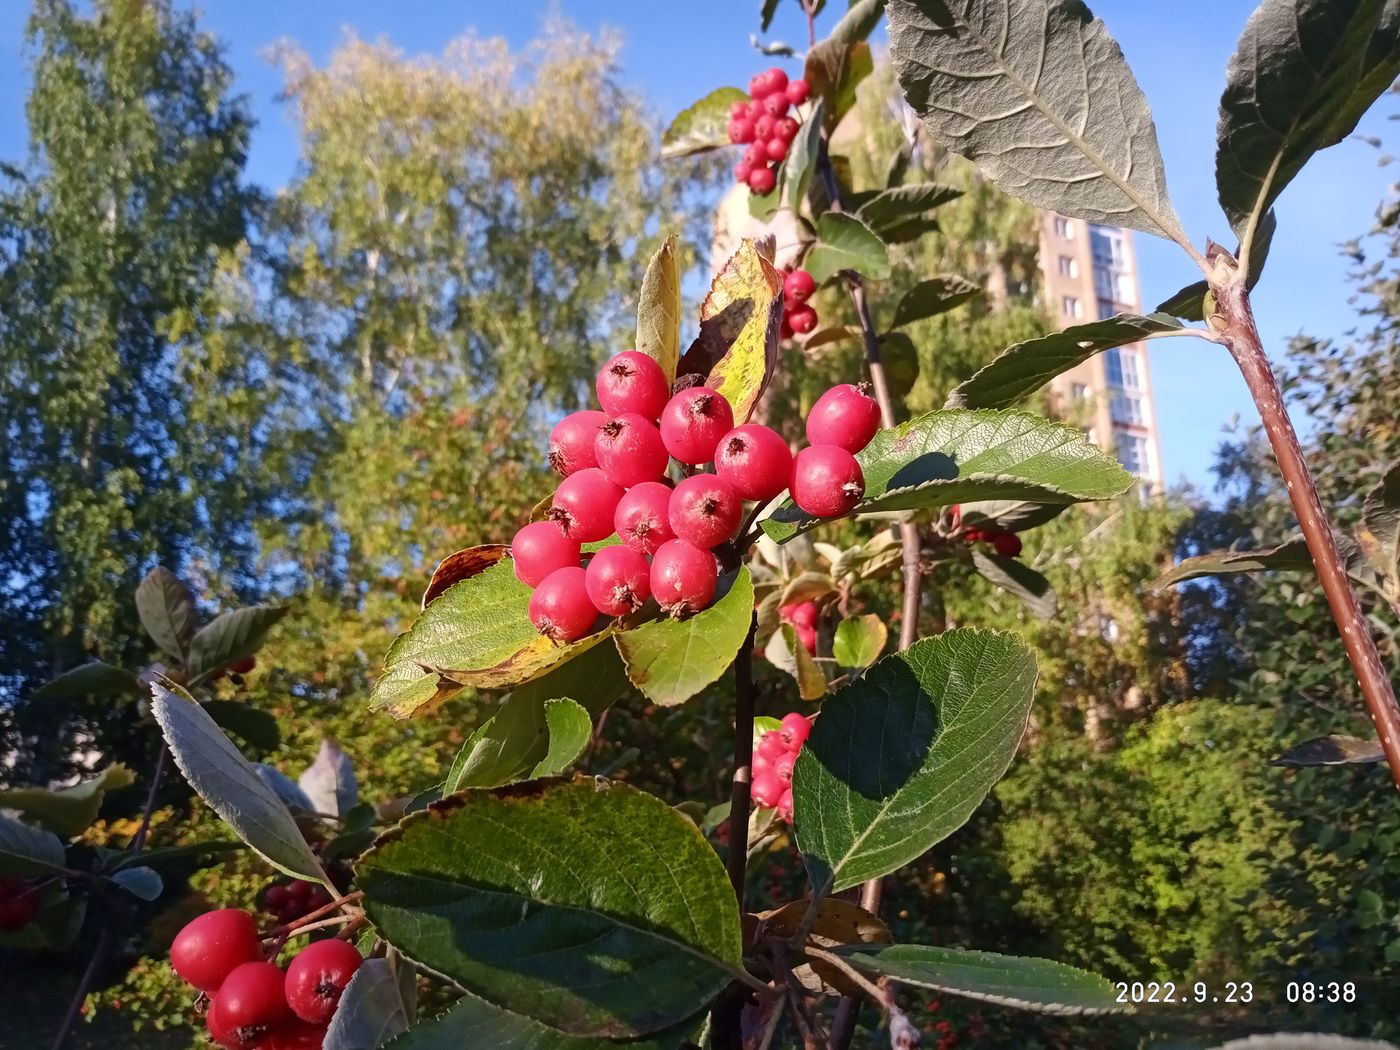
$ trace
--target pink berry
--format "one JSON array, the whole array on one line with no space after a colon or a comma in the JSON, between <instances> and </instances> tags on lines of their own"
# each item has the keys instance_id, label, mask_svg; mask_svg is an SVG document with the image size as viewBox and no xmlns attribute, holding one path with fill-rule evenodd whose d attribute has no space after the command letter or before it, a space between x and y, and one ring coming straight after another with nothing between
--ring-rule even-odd
<instances>
[{"instance_id":1,"label":"pink berry","mask_svg":"<svg viewBox=\"0 0 1400 1050\"><path fill-rule=\"evenodd\" d=\"M802 627L815 628L819 614L819 609L815 602L808 601L797 603L790 603L780 607L780 617L795 626Z\"/></svg>"},{"instance_id":2,"label":"pink berry","mask_svg":"<svg viewBox=\"0 0 1400 1050\"><path fill-rule=\"evenodd\" d=\"M661 415L660 432L667 451L680 462L695 465L708 463L714 458L717 444L723 436L733 428L733 413L729 402L718 392L706 387L692 387L677 394L668 402Z\"/></svg>"},{"instance_id":3,"label":"pink berry","mask_svg":"<svg viewBox=\"0 0 1400 1050\"><path fill-rule=\"evenodd\" d=\"M791 789L784 791L779 797L776 806L780 818L789 824L793 821L794 809L794 801Z\"/></svg>"},{"instance_id":4,"label":"pink berry","mask_svg":"<svg viewBox=\"0 0 1400 1050\"><path fill-rule=\"evenodd\" d=\"M765 79L765 97L775 94L785 94L789 81L785 72L780 68L775 66L767 70L763 75Z\"/></svg>"},{"instance_id":5,"label":"pink berry","mask_svg":"<svg viewBox=\"0 0 1400 1050\"><path fill-rule=\"evenodd\" d=\"M798 712L792 712L781 718L780 727L776 734L780 738L787 749L795 754L800 749L810 735L811 727L811 720Z\"/></svg>"},{"instance_id":6,"label":"pink berry","mask_svg":"<svg viewBox=\"0 0 1400 1050\"><path fill-rule=\"evenodd\" d=\"M746 114L749 120L755 122L765 113L761 99L756 98L751 100L747 107Z\"/></svg>"},{"instance_id":7,"label":"pink berry","mask_svg":"<svg viewBox=\"0 0 1400 1050\"><path fill-rule=\"evenodd\" d=\"M639 351L626 351L611 358L599 373L596 382L598 400L604 411L613 417L634 412L650 420L656 420L670 395L669 383L659 363Z\"/></svg>"},{"instance_id":8,"label":"pink berry","mask_svg":"<svg viewBox=\"0 0 1400 1050\"><path fill-rule=\"evenodd\" d=\"M559 474L567 477L579 470L597 466L594 450L594 443L597 431L607 420L606 413L594 410L586 410L573 413L560 420L551 431L549 450L549 464Z\"/></svg>"},{"instance_id":9,"label":"pink berry","mask_svg":"<svg viewBox=\"0 0 1400 1050\"><path fill-rule=\"evenodd\" d=\"M868 444L880 427L880 411L878 403L859 388L848 383L830 388L818 399L808 415L806 423L806 432L809 442L814 445L834 445L853 453L859 452Z\"/></svg>"},{"instance_id":10,"label":"pink berry","mask_svg":"<svg viewBox=\"0 0 1400 1050\"><path fill-rule=\"evenodd\" d=\"M791 330L797 334L807 334L815 329L818 321L818 316L814 308L809 305L800 305L789 311L786 318Z\"/></svg>"},{"instance_id":11,"label":"pink berry","mask_svg":"<svg viewBox=\"0 0 1400 1050\"><path fill-rule=\"evenodd\" d=\"M772 136L775 122L771 115L764 113L753 123L755 134L755 141L762 147L766 148L766 141Z\"/></svg>"},{"instance_id":12,"label":"pink berry","mask_svg":"<svg viewBox=\"0 0 1400 1050\"><path fill-rule=\"evenodd\" d=\"M791 339L794 334L793 330L785 313L781 321L780 335L780 340L786 340Z\"/></svg>"},{"instance_id":13,"label":"pink berry","mask_svg":"<svg viewBox=\"0 0 1400 1050\"><path fill-rule=\"evenodd\" d=\"M767 163L766 156L766 148L762 143L756 142L749 145L746 149L742 158L744 162L749 164L751 169L763 166Z\"/></svg>"},{"instance_id":14,"label":"pink berry","mask_svg":"<svg viewBox=\"0 0 1400 1050\"><path fill-rule=\"evenodd\" d=\"M756 754L760 755L770 764L774 763L791 749L785 742L780 731L768 731L760 738L756 750Z\"/></svg>"},{"instance_id":15,"label":"pink berry","mask_svg":"<svg viewBox=\"0 0 1400 1050\"><path fill-rule=\"evenodd\" d=\"M733 429L721 439L713 454L716 475L730 483L743 499L767 501L787 488L793 456L785 440L773 430L760 424L745 424Z\"/></svg>"},{"instance_id":16,"label":"pink berry","mask_svg":"<svg viewBox=\"0 0 1400 1050\"><path fill-rule=\"evenodd\" d=\"M768 94L770 90L767 74L762 72L756 74L750 79L749 86L749 93L752 98L756 100L760 100Z\"/></svg>"},{"instance_id":17,"label":"pink berry","mask_svg":"<svg viewBox=\"0 0 1400 1050\"><path fill-rule=\"evenodd\" d=\"M553 498L550 515L561 526L568 537L581 543L595 542L605 539L612 533L614 513L624 491L622 487L610 480L600 468L594 467L576 472L563 480L558 487Z\"/></svg>"},{"instance_id":18,"label":"pink berry","mask_svg":"<svg viewBox=\"0 0 1400 1050\"><path fill-rule=\"evenodd\" d=\"M291 1018L292 1013L285 996L285 978L280 968L269 962L256 961L242 963L225 978L214 997L221 1027L235 1034L234 1046L257 1047L273 1031Z\"/></svg>"},{"instance_id":19,"label":"pink berry","mask_svg":"<svg viewBox=\"0 0 1400 1050\"><path fill-rule=\"evenodd\" d=\"M791 783L794 764L796 756L792 752L788 752L775 761L772 768L774 774L785 786Z\"/></svg>"},{"instance_id":20,"label":"pink berry","mask_svg":"<svg viewBox=\"0 0 1400 1050\"><path fill-rule=\"evenodd\" d=\"M764 771L771 769L773 764L771 760L755 749L751 761L751 773L755 776Z\"/></svg>"},{"instance_id":21,"label":"pink berry","mask_svg":"<svg viewBox=\"0 0 1400 1050\"><path fill-rule=\"evenodd\" d=\"M172 968L188 983L202 991L211 992L217 990L232 971L241 964L254 961L260 957L257 926L252 914L240 909L219 909L201 914L183 927L173 941L169 952Z\"/></svg>"},{"instance_id":22,"label":"pink berry","mask_svg":"<svg viewBox=\"0 0 1400 1050\"><path fill-rule=\"evenodd\" d=\"M797 79L789 82L785 91L786 98L791 105L798 106L806 101L810 93L810 87L804 79Z\"/></svg>"},{"instance_id":23,"label":"pink berry","mask_svg":"<svg viewBox=\"0 0 1400 1050\"><path fill-rule=\"evenodd\" d=\"M1020 537L1012 533L994 533L990 540L992 546L1002 557L1015 558L1021 554L1023 547Z\"/></svg>"},{"instance_id":24,"label":"pink berry","mask_svg":"<svg viewBox=\"0 0 1400 1050\"><path fill-rule=\"evenodd\" d=\"M754 775L751 784L751 795L754 801L763 807L770 808L775 807L786 787L772 771L765 771L764 773Z\"/></svg>"},{"instance_id":25,"label":"pink berry","mask_svg":"<svg viewBox=\"0 0 1400 1050\"><path fill-rule=\"evenodd\" d=\"M693 614L706 608L714 597L717 581L717 565L711 552L680 539L675 539L663 544L654 555L651 567L651 588L661 607L673 616L681 617Z\"/></svg>"},{"instance_id":26,"label":"pink berry","mask_svg":"<svg viewBox=\"0 0 1400 1050\"><path fill-rule=\"evenodd\" d=\"M586 572L586 586L588 597L597 611L608 616L621 616L639 609L650 596L650 567L645 556L625 546L611 546L598 551L591 559Z\"/></svg>"},{"instance_id":27,"label":"pink berry","mask_svg":"<svg viewBox=\"0 0 1400 1050\"><path fill-rule=\"evenodd\" d=\"M678 538L701 548L712 548L732 538L739 527L743 511L742 499L730 484L715 475L699 474L682 480L672 492L668 507L668 516L672 530Z\"/></svg>"},{"instance_id":28,"label":"pink berry","mask_svg":"<svg viewBox=\"0 0 1400 1050\"><path fill-rule=\"evenodd\" d=\"M643 555L653 555L662 544L675 538L669 522L669 504L672 488L660 482L652 481L640 484L628 490L618 503L614 516L614 524L617 533L627 547Z\"/></svg>"},{"instance_id":29,"label":"pink berry","mask_svg":"<svg viewBox=\"0 0 1400 1050\"><path fill-rule=\"evenodd\" d=\"M751 192L761 195L765 195L773 191L776 184L776 174L768 167L758 167L751 171L748 178L748 184Z\"/></svg>"},{"instance_id":30,"label":"pink berry","mask_svg":"<svg viewBox=\"0 0 1400 1050\"><path fill-rule=\"evenodd\" d=\"M529 618L542 635L557 643L572 642L587 634L597 618L597 611L588 596L585 570L577 565L559 569L545 578L532 594L528 608Z\"/></svg>"},{"instance_id":31,"label":"pink berry","mask_svg":"<svg viewBox=\"0 0 1400 1050\"><path fill-rule=\"evenodd\" d=\"M769 95L762 100L764 112L775 120L782 118L787 114L789 107L785 94L778 93Z\"/></svg>"},{"instance_id":32,"label":"pink berry","mask_svg":"<svg viewBox=\"0 0 1400 1050\"><path fill-rule=\"evenodd\" d=\"M577 540L566 536L558 521L549 520L527 524L514 535L510 547L516 577L527 586L535 587L556 569L579 565L580 548ZM273 892L271 888L267 894L267 903L272 904Z\"/></svg>"},{"instance_id":33,"label":"pink berry","mask_svg":"<svg viewBox=\"0 0 1400 1050\"><path fill-rule=\"evenodd\" d=\"M816 282L808 271L801 269L796 269L789 272L784 276L783 287L784 302L791 306L797 306L806 302L816 290Z\"/></svg>"},{"instance_id":34,"label":"pink berry","mask_svg":"<svg viewBox=\"0 0 1400 1050\"><path fill-rule=\"evenodd\" d=\"M744 118L748 110L748 102L737 101L731 104L729 112L731 120Z\"/></svg>"},{"instance_id":35,"label":"pink berry","mask_svg":"<svg viewBox=\"0 0 1400 1050\"><path fill-rule=\"evenodd\" d=\"M859 464L848 450L834 445L820 444L802 449L794 459L793 472L790 487L792 499L804 512L815 517L838 517L847 513L859 503L864 493L864 478Z\"/></svg>"},{"instance_id":36,"label":"pink berry","mask_svg":"<svg viewBox=\"0 0 1400 1050\"><path fill-rule=\"evenodd\" d=\"M358 949L348 941L331 938L310 943L291 960L285 978L285 997L293 1012L303 1021L321 1025L329 1023L351 978L364 960Z\"/></svg>"},{"instance_id":37,"label":"pink berry","mask_svg":"<svg viewBox=\"0 0 1400 1050\"><path fill-rule=\"evenodd\" d=\"M766 147L766 153L769 160L776 162L783 160L787 153L788 147L788 143L779 137L775 136L767 140Z\"/></svg>"},{"instance_id":38,"label":"pink berry","mask_svg":"<svg viewBox=\"0 0 1400 1050\"><path fill-rule=\"evenodd\" d=\"M787 143L791 143L800 129L800 123L791 117L783 117L775 122L773 128L773 135Z\"/></svg>"},{"instance_id":39,"label":"pink berry","mask_svg":"<svg viewBox=\"0 0 1400 1050\"><path fill-rule=\"evenodd\" d=\"M794 624L794 630L799 642L810 655L815 655L817 650L817 632L813 627Z\"/></svg>"},{"instance_id":40,"label":"pink berry","mask_svg":"<svg viewBox=\"0 0 1400 1050\"><path fill-rule=\"evenodd\" d=\"M742 184L747 185L748 176L754 167L746 158L734 166L733 172L736 182Z\"/></svg>"},{"instance_id":41,"label":"pink berry","mask_svg":"<svg viewBox=\"0 0 1400 1050\"><path fill-rule=\"evenodd\" d=\"M626 413L606 422L599 430L595 444L595 453L599 467L610 480L624 488L659 479L665 474L669 461L669 456L660 432L648 418L635 413Z\"/></svg>"},{"instance_id":42,"label":"pink berry","mask_svg":"<svg viewBox=\"0 0 1400 1050\"><path fill-rule=\"evenodd\" d=\"M745 117L729 120L727 127L727 134L731 143L738 144L747 144L755 141L755 131L754 124Z\"/></svg>"}]
</instances>

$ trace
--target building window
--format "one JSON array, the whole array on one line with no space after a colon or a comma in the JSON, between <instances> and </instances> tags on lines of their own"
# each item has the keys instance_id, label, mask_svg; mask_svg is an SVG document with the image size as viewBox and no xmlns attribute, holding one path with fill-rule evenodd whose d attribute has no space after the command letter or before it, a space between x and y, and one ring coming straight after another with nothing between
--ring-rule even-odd
<instances>
[{"instance_id":1,"label":"building window","mask_svg":"<svg viewBox=\"0 0 1400 1050\"><path fill-rule=\"evenodd\" d=\"M1077 260L1072 257L1062 255L1058 257L1058 270L1061 275L1073 278L1078 278L1078 271Z\"/></svg>"},{"instance_id":2,"label":"building window","mask_svg":"<svg viewBox=\"0 0 1400 1050\"><path fill-rule=\"evenodd\" d=\"M1123 433L1116 433L1115 438L1116 455L1121 465L1131 473L1140 475L1150 473L1149 453L1146 439L1141 436Z\"/></svg>"},{"instance_id":3,"label":"building window","mask_svg":"<svg viewBox=\"0 0 1400 1050\"><path fill-rule=\"evenodd\" d=\"M1089 388L1086 384L1080 383L1071 383L1071 395L1074 400L1078 401L1087 400L1091 394Z\"/></svg>"},{"instance_id":4,"label":"building window","mask_svg":"<svg viewBox=\"0 0 1400 1050\"><path fill-rule=\"evenodd\" d=\"M1120 230L1094 226L1091 230L1091 250L1095 264L1122 270L1127 264L1127 259L1124 235Z\"/></svg>"},{"instance_id":5,"label":"building window","mask_svg":"<svg viewBox=\"0 0 1400 1050\"><path fill-rule=\"evenodd\" d=\"M1117 315L1118 311L1117 305L1111 301L1103 299L1098 299L1098 316L1100 320L1105 320Z\"/></svg>"},{"instance_id":6,"label":"building window","mask_svg":"<svg viewBox=\"0 0 1400 1050\"><path fill-rule=\"evenodd\" d=\"M1055 232L1060 238L1068 240L1073 238L1073 228L1069 219L1061 216L1056 216L1054 220L1054 228Z\"/></svg>"},{"instance_id":7,"label":"building window","mask_svg":"<svg viewBox=\"0 0 1400 1050\"><path fill-rule=\"evenodd\" d=\"M1064 316L1076 319L1082 317L1082 310L1080 302L1078 298L1074 296L1062 296L1062 312Z\"/></svg>"},{"instance_id":8,"label":"building window","mask_svg":"<svg viewBox=\"0 0 1400 1050\"><path fill-rule=\"evenodd\" d=\"M1134 395L1115 393L1110 397L1110 414L1114 422L1141 426L1145 424L1142 399Z\"/></svg>"},{"instance_id":9,"label":"building window","mask_svg":"<svg viewBox=\"0 0 1400 1050\"><path fill-rule=\"evenodd\" d=\"M1105 363L1107 379L1111 385L1130 390L1141 390L1137 356L1134 351L1122 349L1112 349L1106 352Z\"/></svg>"}]
</instances>

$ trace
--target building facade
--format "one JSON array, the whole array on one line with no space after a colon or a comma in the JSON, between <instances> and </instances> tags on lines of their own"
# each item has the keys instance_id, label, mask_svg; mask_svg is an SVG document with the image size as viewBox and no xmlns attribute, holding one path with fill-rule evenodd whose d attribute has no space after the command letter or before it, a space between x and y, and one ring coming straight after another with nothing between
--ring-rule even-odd
<instances>
[{"instance_id":1,"label":"building facade","mask_svg":"<svg viewBox=\"0 0 1400 1050\"><path fill-rule=\"evenodd\" d=\"M1059 413L1083 426L1092 442L1114 452L1122 465L1140 479L1144 496L1163 491L1163 474L1146 348L1142 342L1103 352L1055 379L1050 387ZM1136 260L1130 231L1046 212L1040 215L1040 263L1048 307L1055 323L1063 328L1142 309Z\"/></svg>"}]
</instances>

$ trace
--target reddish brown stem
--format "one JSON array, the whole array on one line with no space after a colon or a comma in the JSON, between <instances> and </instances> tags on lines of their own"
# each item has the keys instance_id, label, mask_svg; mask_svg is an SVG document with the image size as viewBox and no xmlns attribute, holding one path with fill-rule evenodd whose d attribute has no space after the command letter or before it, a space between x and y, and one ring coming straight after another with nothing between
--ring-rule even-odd
<instances>
[{"instance_id":1,"label":"reddish brown stem","mask_svg":"<svg viewBox=\"0 0 1400 1050\"><path fill-rule=\"evenodd\" d=\"M1400 789L1400 705L1348 576L1331 527L1262 344L1245 286L1231 274L1225 282L1211 282L1218 313L1225 327L1218 333L1238 364L1257 407L1330 608L1338 627L1396 785Z\"/></svg>"}]
</instances>

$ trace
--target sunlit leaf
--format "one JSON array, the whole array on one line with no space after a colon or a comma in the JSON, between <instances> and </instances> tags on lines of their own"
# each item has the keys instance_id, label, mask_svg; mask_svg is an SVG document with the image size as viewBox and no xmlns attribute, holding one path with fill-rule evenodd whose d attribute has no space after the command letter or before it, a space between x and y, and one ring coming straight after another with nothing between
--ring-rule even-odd
<instances>
[{"instance_id":1,"label":"sunlit leaf","mask_svg":"<svg viewBox=\"0 0 1400 1050\"><path fill-rule=\"evenodd\" d=\"M1379 741L1342 735L1331 735L1309 740L1294 746L1270 762L1276 766L1307 766L1353 764L1373 764L1385 761L1384 751Z\"/></svg>"},{"instance_id":2,"label":"sunlit leaf","mask_svg":"<svg viewBox=\"0 0 1400 1050\"><path fill-rule=\"evenodd\" d=\"M172 656L183 660L188 642L195 630L197 620L193 594L180 578L164 566L157 566L146 575L136 589L135 600L138 615L147 633L163 651Z\"/></svg>"},{"instance_id":3,"label":"sunlit leaf","mask_svg":"<svg viewBox=\"0 0 1400 1050\"><path fill-rule=\"evenodd\" d=\"M124 694L137 696L144 695L136 675L131 671L98 661L93 661L78 666L62 674L35 690L30 696L34 701L77 699L93 696L118 695Z\"/></svg>"},{"instance_id":4,"label":"sunlit leaf","mask_svg":"<svg viewBox=\"0 0 1400 1050\"><path fill-rule=\"evenodd\" d=\"M269 630L288 613L288 608L258 605L242 608L223 613L195 633L189 644L188 672L191 679L208 674L241 658L255 654L262 645Z\"/></svg>"},{"instance_id":5,"label":"sunlit leaf","mask_svg":"<svg viewBox=\"0 0 1400 1050\"><path fill-rule=\"evenodd\" d=\"M1152 586L1157 591L1188 580L1206 577L1265 571L1295 571L1312 568L1312 561L1306 542L1301 536L1277 546L1247 550L1229 550L1217 551L1184 559L1153 581Z\"/></svg>"},{"instance_id":6,"label":"sunlit leaf","mask_svg":"<svg viewBox=\"0 0 1400 1050\"><path fill-rule=\"evenodd\" d=\"M898 302L891 328L896 328L950 311L980 294L982 290L970 281L955 275L943 275L920 282L903 294Z\"/></svg>"},{"instance_id":7,"label":"sunlit leaf","mask_svg":"<svg viewBox=\"0 0 1400 1050\"><path fill-rule=\"evenodd\" d=\"M313 811L341 818L355 807L358 801L358 784L350 757L328 739L323 739L314 762L298 777L298 785L311 803Z\"/></svg>"},{"instance_id":8,"label":"sunlit leaf","mask_svg":"<svg viewBox=\"0 0 1400 1050\"><path fill-rule=\"evenodd\" d=\"M860 669L870 666L879 658L888 640L888 627L875 613L843 619L837 626L833 646L833 654L839 665L850 668Z\"/></svg>"},{"instance_id":9,"label":"sunlit leaf","mask_svg":"<svg viewBox=\"0 0 1400 1050\"><path fill-rule=\"evenodd\" d=\"M13 810L65 838L76 837L96 820L107 792L132 786L135 779L130 770L119 762L106 767L95 777L68 788L50 789L35 787L0 789L0 810Z\"/></svg>"},{"instance_id":10,"label":"sunlit leaf","mask_svg":"<svg viewBox=\"0 0 1400 1050\"><path fill-rule=\"evenodd\" d=\"M748 94L736 87L721 87L711 92L677 115L662 136L661 153L662 158L673 158L704 152L729 145L727 130L730 106L735 102L748 102Z\"/></svg>"},{"instance_id":11,"label":"sunlit leaf","mask_svg":"<svg viewBox=\"0 0 1400 1050\"><path fill-rule=\"evenodd\" d=\"M669 235L648 264L638 301L635 349L651 357L659 363L668 380L675 377L680 354L681 296L679 266L677 258L677 237Z\"/></svg>"},{"instance_id":12,"label":"sunlit leaf","mask_svg":"<svg viewBox=\"0 0 1400 1050\"><path fill-rule=\"evenodd\" d=\"M854 216L838 213L826 212L817 220L817 242L806 258L805 267L819 284L843 270L852 270L869 279L880 280L889 276L891 266L887 247L871 229Z\"/></svg>"}]
</instances>

